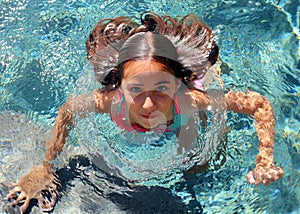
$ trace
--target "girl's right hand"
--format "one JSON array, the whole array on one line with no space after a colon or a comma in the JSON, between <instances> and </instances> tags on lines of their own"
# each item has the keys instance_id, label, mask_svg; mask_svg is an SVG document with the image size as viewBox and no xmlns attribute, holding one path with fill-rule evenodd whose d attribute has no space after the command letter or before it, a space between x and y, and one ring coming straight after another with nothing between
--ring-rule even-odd
<instances>
[{"instance_id":1,"label":"girl's right hand","mask_svg":"<svg viewBox=\"0 0 300 214\"><path fill-rule=\"evenodd\" d=\"M58 178L53 175L46 167L42 166L34 166L29 173L21 177L17 183L11 183L10 187L13 188L9 193L6 198L8 200L16 198L10 205L16 205L20 203L25 200L24 204L20 208L21 213L24 213L27 209L29 205L30 199L37 198L39 203L39 207L44 211L50 211L53 209L56 199L59 194L58 192L58 188L60 185ZM48 191L49 195L42 194L46 191Z\"/></svg>"}]
</instances>

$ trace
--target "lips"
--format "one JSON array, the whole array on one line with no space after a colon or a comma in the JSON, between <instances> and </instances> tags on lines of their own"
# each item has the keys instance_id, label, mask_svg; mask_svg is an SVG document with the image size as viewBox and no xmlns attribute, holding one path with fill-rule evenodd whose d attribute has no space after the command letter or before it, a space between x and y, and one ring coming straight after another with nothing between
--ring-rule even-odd
<instances>
[{"instance_id":1,"label":"lips","mask_svg":"<svg viewBox=\"0 0 300 214\"><path fill-rule=\"evenodd\" d=\"M157 116L156 114L140 114L143 118L147 119L151 119Z\"/></svg>"},{"instance_id":2,"label":"lips","mask_svg":"<svg viewBox=\"0 0 300 214\"><path fill-rule=\"evenodd\" d=\"M147 115L141 114L142 117L146 119L149 119L150 117L150 115Z\"/></svg>"}]
</instances>

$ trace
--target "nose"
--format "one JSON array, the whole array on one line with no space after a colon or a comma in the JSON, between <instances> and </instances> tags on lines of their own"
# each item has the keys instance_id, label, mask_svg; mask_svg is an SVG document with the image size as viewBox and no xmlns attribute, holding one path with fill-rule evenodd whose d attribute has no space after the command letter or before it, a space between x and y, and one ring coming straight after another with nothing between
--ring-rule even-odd
<instances>
[{"instance_id":1,"label":"nose","mask_svg":"<svg viewBox=\"0 0 300 214\"><path fill-rule=\"evenodd\" d=\"M154 107L154 103L151 97L149 96L148 95L145 99L142 107L147 110L149 110Z\"/></svg>"}]
</instances>

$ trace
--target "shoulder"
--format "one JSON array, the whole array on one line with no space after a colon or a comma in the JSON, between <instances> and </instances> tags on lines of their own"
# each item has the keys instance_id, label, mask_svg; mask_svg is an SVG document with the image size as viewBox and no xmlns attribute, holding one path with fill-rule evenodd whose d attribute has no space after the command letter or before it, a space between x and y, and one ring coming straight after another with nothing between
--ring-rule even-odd
<instances>
[{"instance_id":1,"label":"shoulder","mask_svg":"<svg viewBox=\"0 0 300 214\"><path fill-rule=\"evenodd\" d=\"M190 116L194 115L194 112L197 112L206 109L209 104L210 103L208 94L207 93L196 89L180 88L178 94L178 100L181 111L182 114L186 115L190 115Z\"/></svg>"},{"instance_id":2,"label":"shoulder","mask_svg":"<svg viewBox=\"0 0 300 214\"><path fill-rule=\"evenodd\" d=\"M95 90L93 94L95 105L96 110L100 113L110 113L111 109L111 106L113 101L116 94L116 90L111 90L101 89L97 89L99 90Z\"/></svg>"},{"instance_id":3,"label":"shoulder","mask_svg":"<svg viewBox=\"0 0 300 214\"><path fill-rule=\"evenodd\" d=\"M185 115L192 116L194 115L194 113L199 111L203 109L199 109L198 104L198 102L202 102L199 100L202 100L206 93L195 89L191 89L184 87L180 87L178 90L177 97L178 95L178 104L180 108L180 113Z\"/></svg>"}]
</instances>

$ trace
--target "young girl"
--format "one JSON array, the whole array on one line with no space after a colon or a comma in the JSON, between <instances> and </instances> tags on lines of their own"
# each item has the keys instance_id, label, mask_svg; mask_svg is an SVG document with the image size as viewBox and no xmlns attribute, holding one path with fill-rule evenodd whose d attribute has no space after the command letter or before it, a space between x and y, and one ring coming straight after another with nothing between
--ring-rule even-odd
<instances>
[{"instance_id":1,"label":"young girl","mask_svg":"<svg viewBox=\"0 0 300 214\"><path fill-rule=\"evenodd\" d=\"M7 198L10 199L15 197L16 193L20 193L19 197L11 204L15 205L26 199L21 208L22 213L26 210L32 198L38 198L42 210L51 210L56 200L58 180L52 173L53 161L62 150L69 132L74 125L74 119L75 115L83 116L90 112L107 113L119 127L130 132L180 132L181 128L194 125L198 128L192 121L195 114L207 110L213 110L223 105L227 110L249 115L253 115L256 122L255 126L259 140L259 153L256 160L256 168L247 175L248 182L256 185L260 183L267 185L281 177L284 173L282 169L274 165L273 155L274 135L274 116L270 101L256 92L226 92L223 100L212 96L206 91L206 76L218 59L219 55L219 50L212 32L205 24L201 22L193 15L189 15L180 20L176 20L170 17L147 13L142 16L140 26L125 16L100 21L91 33L86 43L88 59L94 68L96 78L105 88L93 91L90 96L82 95L69 99L59 110L51 136L47 141L47 150L43 164L32 168L28 174L20 178L18 183L12 184L13 188ZM53 199L46 201L41 194L41 190L50 190ZM179 141L180 146L184 149L188 149L189 145Z\"/></svg>"}]
</instances>

